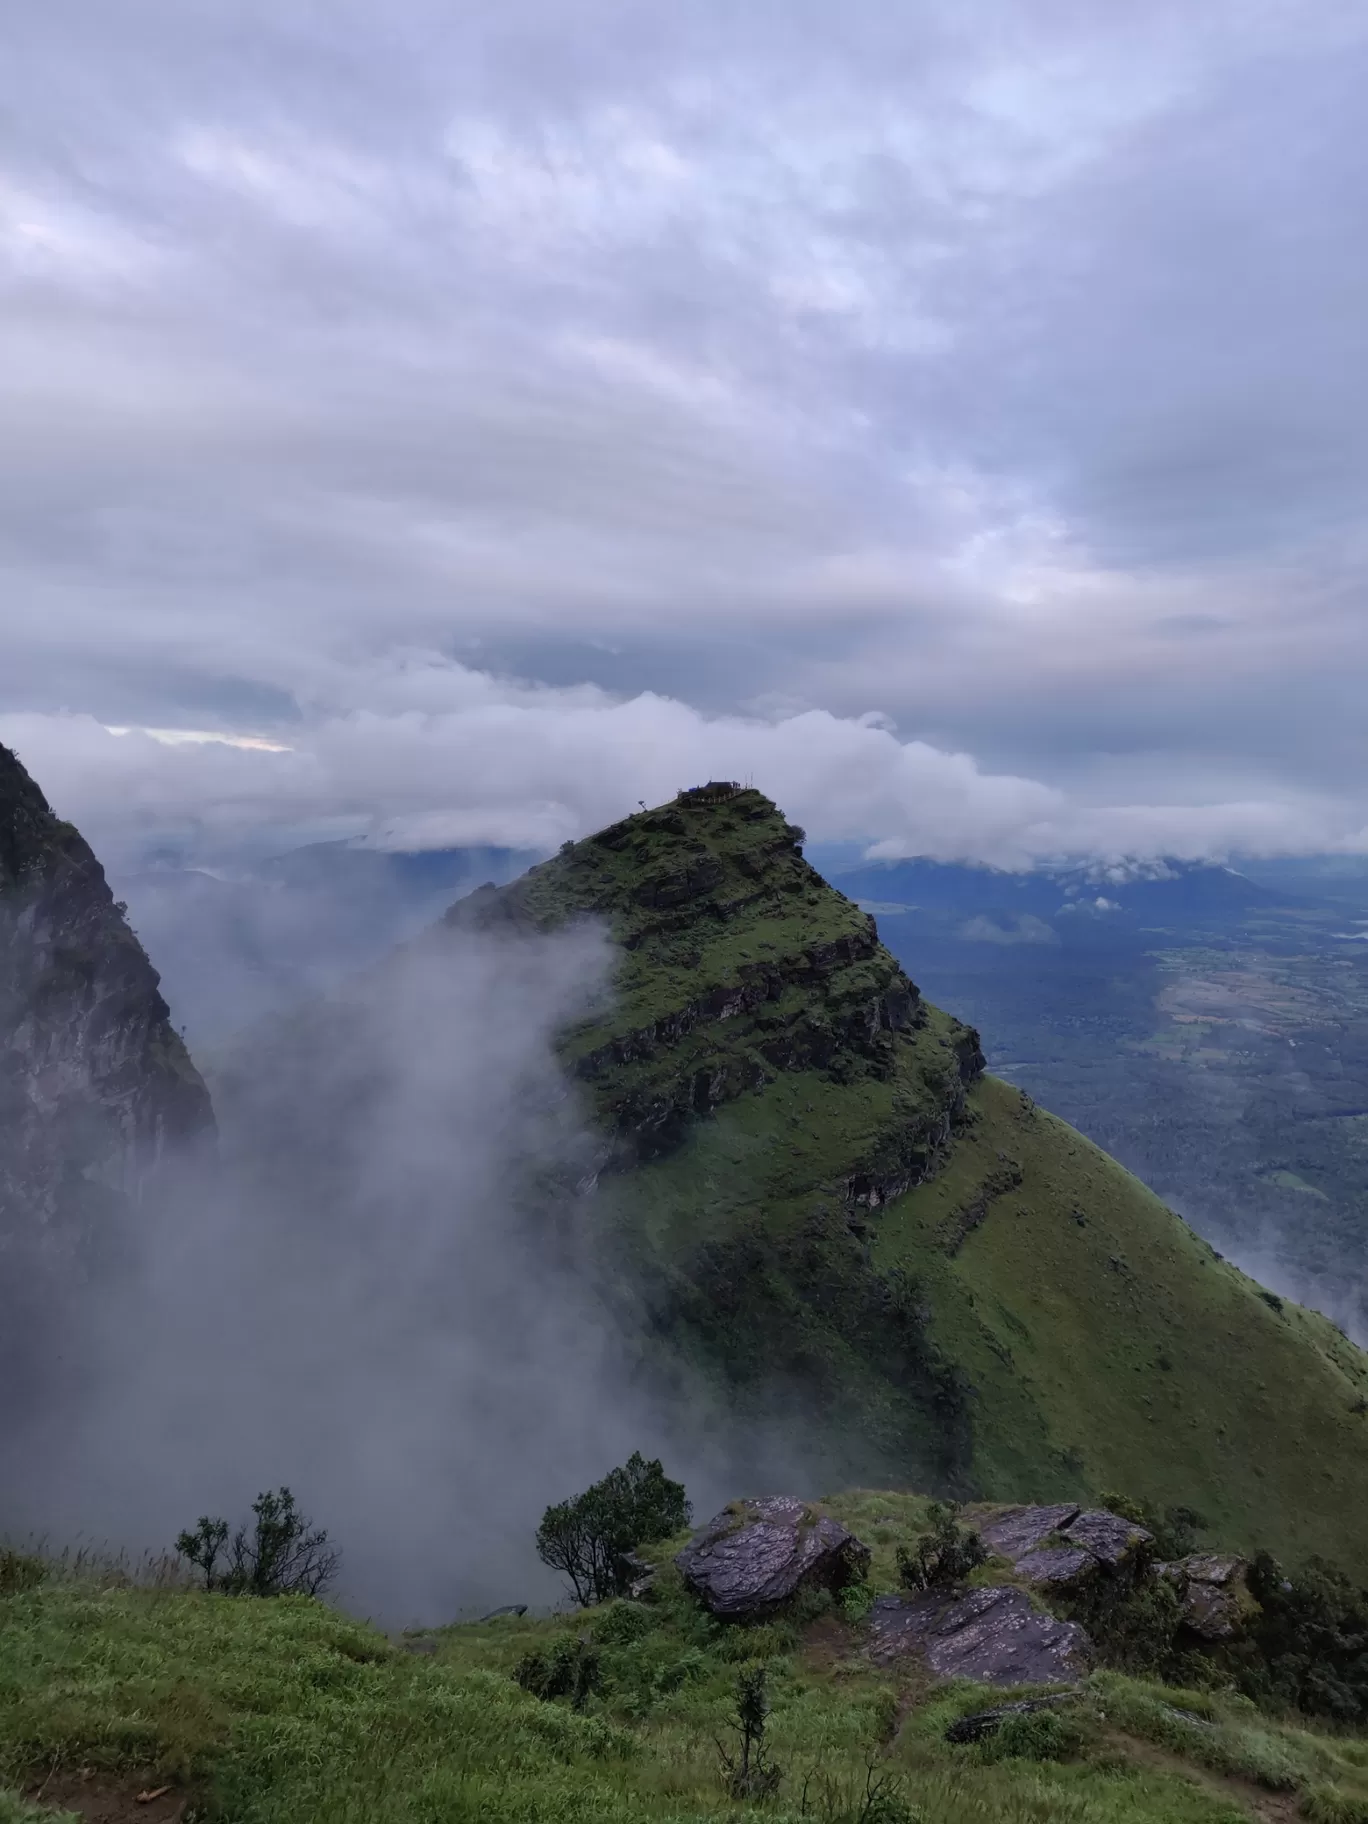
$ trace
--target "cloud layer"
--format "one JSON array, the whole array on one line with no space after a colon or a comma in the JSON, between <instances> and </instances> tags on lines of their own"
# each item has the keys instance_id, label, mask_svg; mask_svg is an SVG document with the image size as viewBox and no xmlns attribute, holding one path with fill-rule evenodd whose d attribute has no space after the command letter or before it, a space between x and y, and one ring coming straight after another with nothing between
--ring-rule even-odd
<instances>
[{"instance_id":1,"label":"cloud layer","mask_svg":"<svg viewBox=\"0 0 1368 1824\"><path fill-rule=\"evenodd\" d=\"M312 723L298 748L241 747L220 741L168 742L135 730L118 736L89 718L0 717L0 736L13 743L63 814L71 816L119 870L162 858L233 866L307 841L354 838L395 850L491 845L545 851L708 777L732 777L761 784L817 841L857 841L875 860L917 855L1015 868L1075 857L1218 859L1234 853L1368 851L1368 813L1350 801L1306 793L1201 803L1089 805L1030 777L985 772L971 756L901 739L877 718L849 719L810 709L772 720L705 714L676 700L647 694L624 700L587 692L501 690L484 678L476 699L452 711L361 711Z\"/></svg>"},{"instance_id":2,"label":"cloud layer","mask_svg":"<svg viewBox=\"0 0 1368 1824\"><path fill-rule=\"evenodd\" d=\"M1362 96L1368 21L1341 0L1223 0L1211 7L1088 8L1066 0L736 8L705 0L674 20L627 0L333 8L292 0L132 0L106 21L59 0L10 28L0 125L0 586L7 613L0 713L73 815L108 798L124 838L332 821L410 841L550 839L702 774L749 770L816 830L904 851L1026 857L1068 846L1199 853L1341 842L1363 826L1364 549L1359 507L1368 470ZM101 745L91 723L267 737L290 755Z\"/></svg>"}]
</instances>

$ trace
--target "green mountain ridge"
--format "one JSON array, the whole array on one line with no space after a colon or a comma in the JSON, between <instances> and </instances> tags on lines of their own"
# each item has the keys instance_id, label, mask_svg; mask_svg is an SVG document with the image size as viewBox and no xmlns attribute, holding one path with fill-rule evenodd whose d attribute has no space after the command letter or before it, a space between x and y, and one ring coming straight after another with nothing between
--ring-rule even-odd
<instances>
[{"instance_id":1,"label":"green mountain ridge","mask_svg":"<svg viewBox=\"0 0 1368 1824\"><path fill-rule=\"evenodd\" d=\"M549 930L586 916L606 920L620 952L613 999L563 1038L562 1052L603 1140L592 1217L655 1340L701 1367L746 1414L800 1424L830 1481L878 1481L996 1499L1087 1497L1117 1488L1157 1505L1192 1504L1224 1542L1300 1557L1319 1551L1368 1574L1368 1552L1354 1520L1368 1491L1368 1359L1324 1318L1271 1296L1218 1255L1117 1162L985 1070L976 1033L926 1002L878 939L876 923L803 861L802 836L759 791L712 787L632 817L564 850L504 889L485 888L451 908L447 926Z\"/></svg>"}]
</instances>

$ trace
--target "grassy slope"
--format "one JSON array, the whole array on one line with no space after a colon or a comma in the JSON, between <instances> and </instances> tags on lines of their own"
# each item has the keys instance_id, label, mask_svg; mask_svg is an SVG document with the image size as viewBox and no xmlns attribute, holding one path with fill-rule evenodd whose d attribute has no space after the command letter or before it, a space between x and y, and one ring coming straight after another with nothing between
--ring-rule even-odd
<instances>
[{"instance_id":1,"label":"grassy slope","mask_svg":"<svg viewBox=\"0 0 1368 1824\"><path fill-rule=\"evenodd\" d=\"M976 1463L987 1491L1067 1492L1069 1472L1060 1455L1074 1449L1089 1488L1133 1490L1160 1504L1189 1501L1206 1513L1219 1537L1246 1547L1264 1543L1295 1559L1319 1550L1368 1571L1355 1517L1368 1497L1368 1416L1353 1409L1368 1389L1368 1360L1323 1318L1287 1303L1279 1310L1109 1156L1005 1085L987 1078L971 1097L980 1118L961 1140L947 1170L894 1205L879 1232L878 1256L915 1263L930 1292L936 1337L974 1379ZM1022 1184L993 1201L984 1220L952 1255L943 1246L946 1226L1005 1151L1024 1168Z\"/></svg>"},{"instance_id":2,"label":"grassy slope","mask_svg":"<svg viewBox=\"0 0 1368 1824\"><path fill-rule=\"evenodd\" d=\"M951 1144L926 1147L930 1181L872 1212L851 1203L851 1180L884 1172L962 1096L957 1065L972 1034L934 1009L918 1028L865 1040L860 1014L899 974L882 947L818 976L801 970L810 946L869 933L867 919L803 863L780 813L754 792L725 807L654 811L572 847L504 892L540 925L588 911L607 916L623 949L616 1002L601 1018L568 1037L567 1054L582 1061L711 991L777 970L784 990L755 1013L694 1021L679 1040L655 1041L601 1064L585 1078L592 1107L607 1128L688 1092L699 1071L717 1067L730 1084L714 1109L683 1119L668 1145L602 1181L597 1215L648 1278L658 1327L734 1386L758 1395L766 1381L797 1391L829 1441L830 1482L872 1476L1005 1498L1121 1492L1199 1507L1225 1542L1266 1545L1293 1559L1317 1549L1368 1576L1368 1538L1356 1524L1368 1496L1368 1416L1353 1409L1368 1391L1368 1360L1322 1319L1288 1304L1279 1311L1122 1168L1066 1126L990 1078L972 1087ZM674 879L701 862L717 877L666 912L643 904L642 883ZM857 1034L824 1061L802 1050L774 1064L773 1039L825 1029Z\"/></svg>"},{"instance_id":3,"label":"grassy slope","mask_svg":"<svg viewBox=\"0 0 1368 1824\"><path fill-rule=\"evenodd\" d=\"M304 1598L274 1602L67 1584L0 1599L0 1821L22 1816L13 1795L47 1783L64 1796L174 1782L191 1795L197 1817L253 1824L666 1824L755 1815L782 1824L798 1819L803 1778L813 1772L806 1816L839 1824L855 1817L869 1766L895 1780L917 1824L1046 1824L1233 1824L1252 1817L1291 1817L1299 1796L1317 1817L1368 1818L1368 1745L1270 1721L1236 1698L1173 1691L1100 1674L1073 1709L1083 1739L1069 1762L986 1761L977 1750L948 1748L941 1736L948 1721L985 1703L981 1687L929 1687L913 1673L873 1669L861 1656L861 1631L829 1613L802 1630L784 1622L745 1631L710 1622L670 1579L653 1609L575 1618L609 1637L602 1647L608 1687L584 1716L525 1696L507 1676L522 1653L564 1632L565 1621L527 1619L443 1630L420 1657ZM775 1804L733 1807L723 1796L715 1738L725 1734L738 1661L765 1658L774 1705L768 1740L787 1777ZM847 1504L890 1538L902 1535L909 1507L896 1496L854 1495ZM93 1770L91 1788L70 1782L76 1769ZM1340 1810L1328 1810L1327 1785L1339 1794Z\"/></svg>"}]
</instances>

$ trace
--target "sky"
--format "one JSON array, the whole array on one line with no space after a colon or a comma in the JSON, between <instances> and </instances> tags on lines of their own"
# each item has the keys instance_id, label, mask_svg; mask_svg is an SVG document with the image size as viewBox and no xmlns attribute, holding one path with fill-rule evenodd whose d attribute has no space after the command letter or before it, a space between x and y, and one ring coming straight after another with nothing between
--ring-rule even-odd
<instances>
[{"instance_id":1,"label":"sky","mask_svg":"<svg viewBox=\"0 0 1368 1824\"><path fill-rule=\"evenodd\" d=\"M821 841L1018 866L1065 854L1213 856L1367 848L1368 485L1368 12L1342 0L796 0L646 5L627 0L120 0L119 6L0 4L0 735L104 854L217 862L335 835L406 848L482 842L546 848L709 776L751 778Z\"/></svg>"}]
</instances>

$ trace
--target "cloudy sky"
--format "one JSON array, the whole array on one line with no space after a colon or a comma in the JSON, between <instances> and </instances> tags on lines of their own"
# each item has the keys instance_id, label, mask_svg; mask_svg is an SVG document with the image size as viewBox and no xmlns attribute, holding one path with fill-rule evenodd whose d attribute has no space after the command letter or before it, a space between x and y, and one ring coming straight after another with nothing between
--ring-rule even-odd
<instances>
[{"instance_id":1,"label":"cloudy sky","mask_svg":"<svg viewBox=\"0 0 1368 1824\"><path fill-rule=\"evenodd\" d=\"M821 839L1019 863L1065 851L1195 854L1368 846L1368 524L1368 12L1353 0L688 0L330 0L0 0L0 734L101 846L218 856L336 833L412 847L469 841L550 844L708 775L752 776Z\"/></svg>"}]
</instances>

